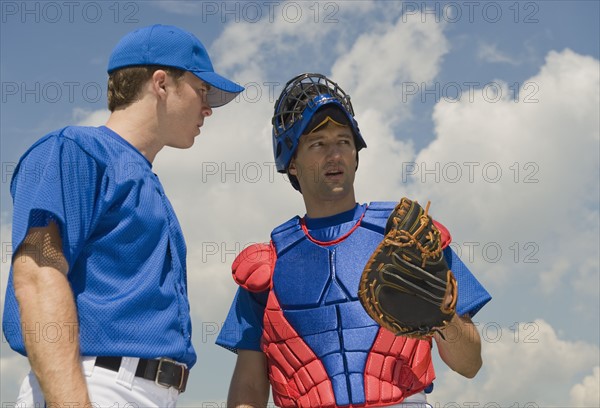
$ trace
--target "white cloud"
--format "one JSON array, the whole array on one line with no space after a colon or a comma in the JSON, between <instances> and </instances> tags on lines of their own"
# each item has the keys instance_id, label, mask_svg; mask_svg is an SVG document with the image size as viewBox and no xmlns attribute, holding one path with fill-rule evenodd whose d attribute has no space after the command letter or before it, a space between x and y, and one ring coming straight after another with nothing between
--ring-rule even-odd
<instances>
[{"instance_id":1,"label":"white cloud","mask_svg":"<svg viewBox=\"0 0 600 408\"><path fill-rule=\"evenodd\" d=\"M544 274L540 275L541 287L542 291L547 294L550 294L559 287L561 281L565 276L572 268L571 262L565 257L560 258L555 260L554 264Z\"/></svg>"},{"instance_id":2,"label":"white cloud","mask_svg":"<svg viewBox=\"0 0 600 408\"><path fill-rule=\"evenodd\" d=\"M449 51L449 45L442 31L443 26L432 21L423 23L420 15L400 16L396 21L378 24L374 30L364 32L353 44L349 51L338 59L332 67L332 76L344 88L350 89L358 119L370 109L376 109L386 120L395 124L409 116L409 105L404 102L402 96L407 83L419 85L423 82L430 82L438 73L442 58Z\"/></svg>"},{"instance_id":3,"label":"white cloud","mask_svg":"<svg viewBox=\"0 0 600 408\"><path fill-rule=\"evenodd\" d=\"M592 376L586 377L581 384L574 385L582 373L588 373L594 368L594 376L598 376L597 366L599 359L598 346L580 341L571 341L559 338L554 329L545 321L540 319L530 323L522 323L518 326L504 327L490 325L482 332L483 367L474 380L467 380L449 370L442 372L438 367L439 375L434 390L429 399L430 404L444 406L452 402L464 407L469 402L476 402L481 406L508 406L551 407L580 406L587 404L598 390L597 381L594 389ZM568 393L571 388L571 403L576 401L578 405L570 405Z\"/></svg>"},{"instance_id":4,"label":"white cloud","mask_svg":"<svg viewBox=\"0 0 600 408\"><path fill-rule=\"evenodd\" d=\"M397 163L411 161L415 154L413 144L409 141L402 141L394 137L394 132L390 117L375 109L369 109L360 114L360 128L368 146L366 150L360 152L359 167L356 175L355 188L358 202L383 201L397 201L401 198L400 189L393 188L401 183L401 177Z\"/></svg>"},{"instance_id":5,"label":"white cloud","mask_svg":"<svg viewBox=\"0 0 600 408\"><path fill-rule=\"evenodd\" d=\"M571 400L569 406L576 407L596 407L600 406L600 366L593 367L593 373L590 375L585 377L581 383L574 385L571 389L570 394Z\"/></svg>"},{"instance_id":6,"label":"white cloud","mask_svg":"<svg viewBox=\"0 0 600 408\"><path fill-rule=\"evenodd\" d=\"M480 43L478 49L478 58L486 62L495 63L505 63L511 65L519 65L519 62L512 57L504 53L499 50L496 44L490 44Z\"/></svg>"},{"instance_id":7,"label":"white cloud","mask_svg":"<svg viewBox=\"0 0 600 408\"><path fill-rule=\"evenodd\" d=\"M306 7L311 7L306 3L299 3L295 2L294 7L299 7L302 18L292 20L280 11L272 18L264 18L257 22L242 19L240 23L228 25L221 35L211 46L211 56L218 70L234 73L233 77L243 84L256 81L260 83L267 77L270 81L280 79L283 73L285 77L305 71L311 71L322 65L320 59L330 59L336 55L331 55L331 50L336 48L336 38L331 37L329 33L338 32L342 28L340 24L323 24L318 20L311 18ZM284 74L289 69L293 74ZM277 92L281 91L280 87Z\"/></svg>"},{"instance_id":8,"label":"white cloud","mask_svg":"<svg viewBox=\"0 0 600 408\"><path fill-rule=\"evenodd\" d=\"M73 118L75 125L82 126L97 126L104 125L108 119L110 115L110 111L106 109L91 111L83 109L77 108L73 110Z\"/></svg>"}]
</instances>

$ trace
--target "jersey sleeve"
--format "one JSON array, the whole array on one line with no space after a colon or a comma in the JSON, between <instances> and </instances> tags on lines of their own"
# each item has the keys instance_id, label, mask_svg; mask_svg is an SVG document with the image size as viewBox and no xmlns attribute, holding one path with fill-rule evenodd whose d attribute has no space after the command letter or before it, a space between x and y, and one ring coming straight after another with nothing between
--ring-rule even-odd
<instances>
[{"instance_id":1,"label":"jersey sleeve","mask_svg":"<svg viewBox=\"0 0 600 408\"><path fill-rule=\"evenodd\" d=\"M236 353L238 349L260 351L260 345L263 328L263 318L268 292L253 293L239 286L227 316L215 343Z\"/></svg>"},{"instance_id":2,"label":"jersey sleeve","mask_svg":"<svg viewBox=\"0 0 600 408\"><path fill-rule=\"evenodd\" d=\"M30 228L47 226L52 219L60 228L63 252L70 266L78 253L83 247L86 237L90 234L98 188L99 171L96 162L74 142L54 134L45 137L32 146L21 159L15 170L11 184L11 193L13 197L13 254L17 252Z\"/></svg>"},{"instance_id":3,"label":"jersey sleeve","mask_svg":"<svg viewBox=\"0 0 600 408\"><path fill-rule=\"evenodd\" d=\"M458 287L458 298L456 308L457 314L461 316L468 315L472 317L487 303L491 300L491 296L487 291L475 277L454 251L448 246L444 251L444 255L447 261L449 267L452 271L457 281Z\"/></svg>"}]
</instances>

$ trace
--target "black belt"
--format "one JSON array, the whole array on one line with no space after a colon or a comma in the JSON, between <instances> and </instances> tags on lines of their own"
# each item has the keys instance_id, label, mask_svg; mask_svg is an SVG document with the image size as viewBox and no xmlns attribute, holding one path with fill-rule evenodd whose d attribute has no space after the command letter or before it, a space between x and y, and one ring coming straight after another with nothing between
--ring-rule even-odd
<instances>
[{"instance_id":1,"label":"black belt","mask_svg":"<svg viewBox=\"0 0 600 408\"><path fill-rule=\"evenodd\" d=\"M174 387L181 393L185 392L189 370L182 365L172 360L163 358L164 359L140 359L136 371L135 376L153 381L158 385L165 388ZM97 357L94 365L118 372L121 365L122 357Z\"/></svg>"}]
</instances>

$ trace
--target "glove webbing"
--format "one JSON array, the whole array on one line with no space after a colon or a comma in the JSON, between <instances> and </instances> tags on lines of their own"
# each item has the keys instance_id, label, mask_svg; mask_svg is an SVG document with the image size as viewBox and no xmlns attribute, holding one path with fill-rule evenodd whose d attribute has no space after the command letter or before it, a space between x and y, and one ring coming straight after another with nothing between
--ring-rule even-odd
<instances>
[{"instance_id":1,"label":"glove webbing","mask_svg":"<svg viewBox=\"0 0 600 408\"><path fill-rule=\"evenodd\" d=\"M417 238L426 227L429 222L428 216L428 212L431 202L428 201L425 211L419 218L420 226L413 234L405 230L398 230L398 217L393 218L394 227L392 233L387 235L384 239L386 244L401 247L416 246L421 254L422 260L421 267L424 268L428 259L431 258L436 258L440 256L442 250L441 246L433 250L421 244L421 243ZM437 229L431 231L425 236L429 242L435 242L435 235L441 235ZM407 256L403 255L403 258L408 261L411 261ZM399 213L401 217L405 215L406 211Z\"/></svg>"}]
</instances>

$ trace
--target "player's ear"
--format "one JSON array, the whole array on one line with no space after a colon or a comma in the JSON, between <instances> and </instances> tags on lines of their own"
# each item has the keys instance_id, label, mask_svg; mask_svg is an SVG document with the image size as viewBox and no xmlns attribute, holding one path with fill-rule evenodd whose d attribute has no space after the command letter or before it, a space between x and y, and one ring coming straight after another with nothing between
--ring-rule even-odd
<instances>
[{"instance_id":1,"label":"player's ear","mask_svg":"<svg viewBox=\"0 0 600 408\"><path fill-rule=\"evenodd\" d=\"M288 167L288 172L290 175L297 176L297 169L295 164L295 160L296 159L292 158Z\"/></svg>"},{"instance_id":2,"label":"player's ear","mask_svg":"<svg viewBox=\"0 0 600 408\"><path fill-rule=\"evenodd\" d=\"M166 88L168 79L168 75L165 70L157 69L153 74L151 78L152 86L152 90L159 95L164 95L166 92Z\"/></svg>"}]
</instances>

